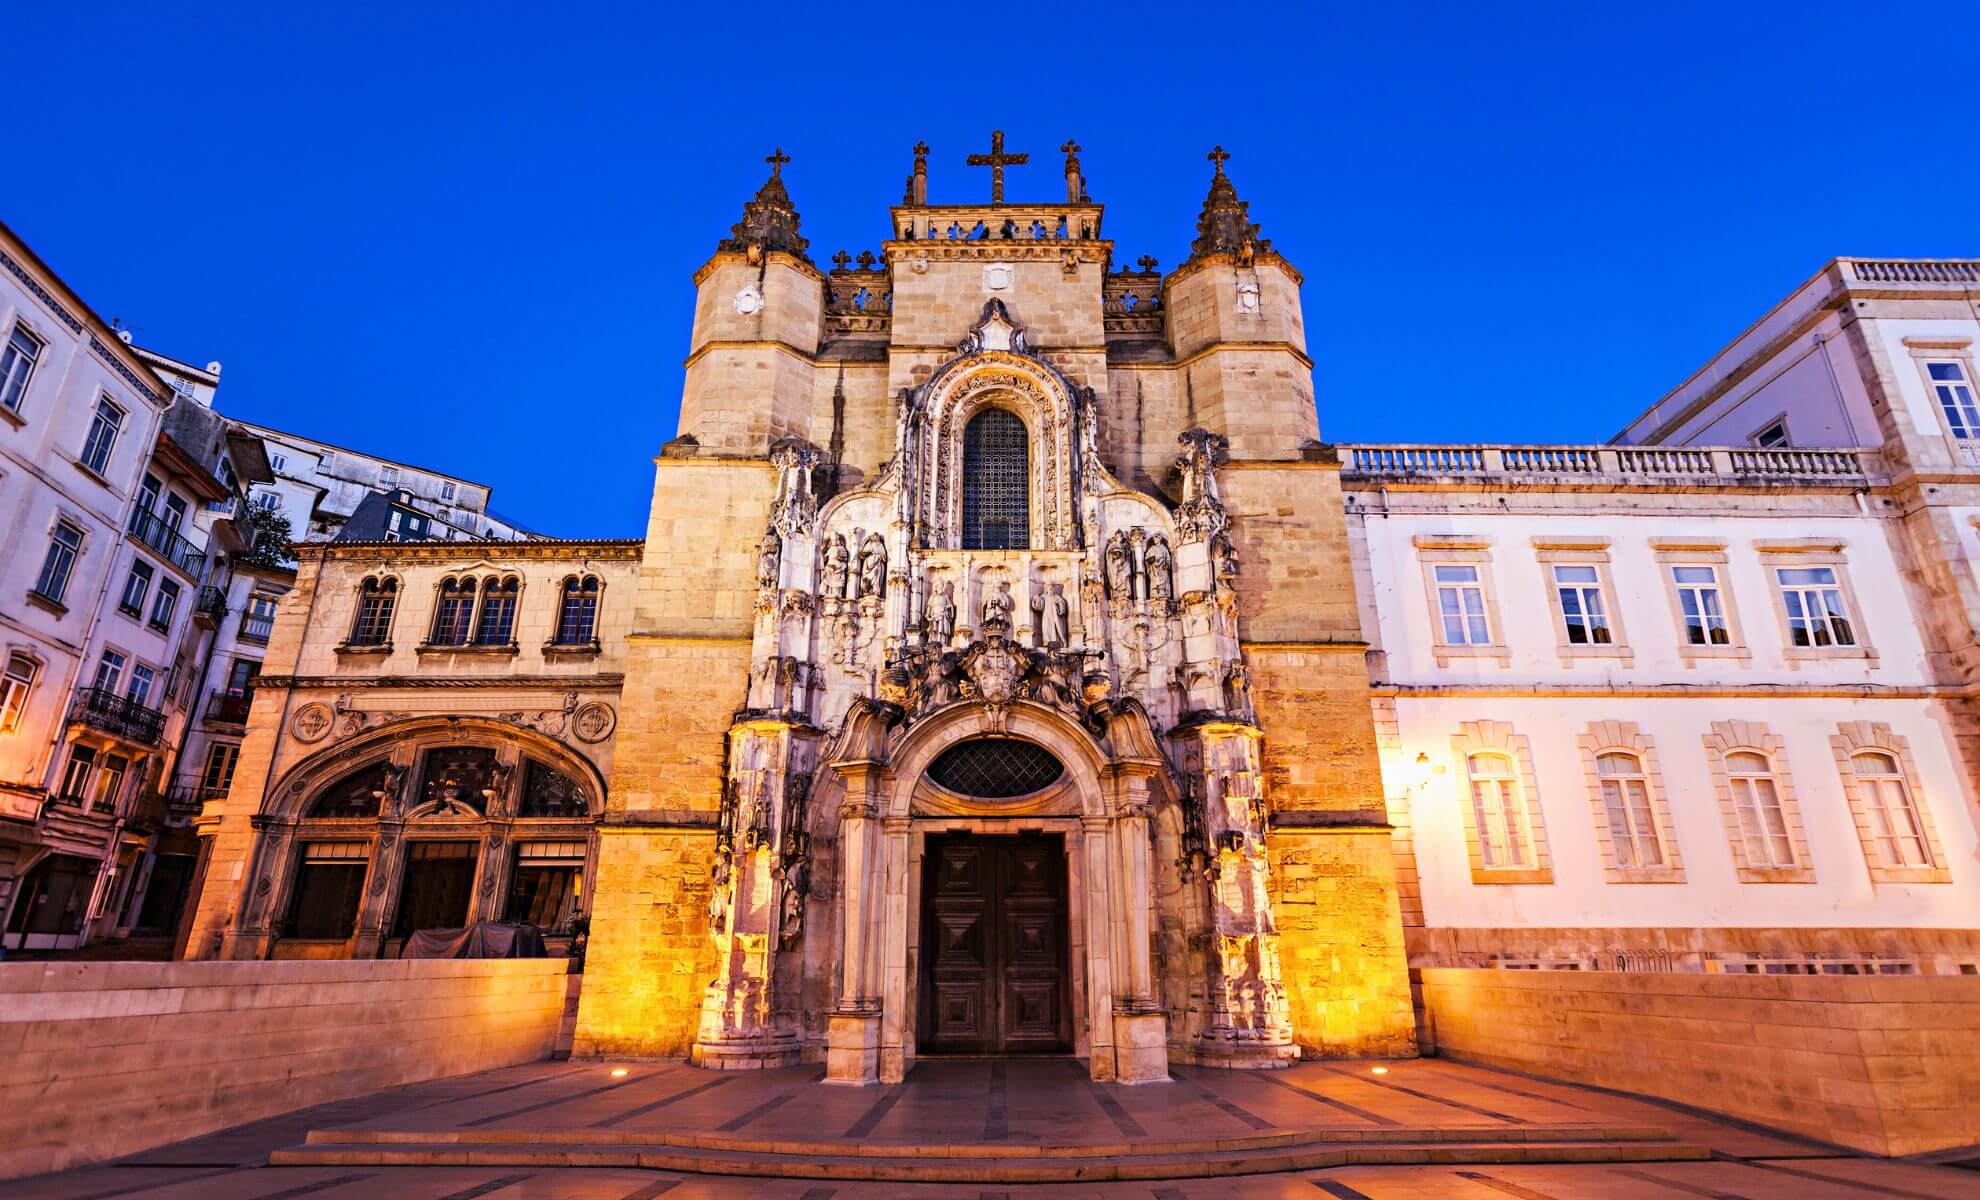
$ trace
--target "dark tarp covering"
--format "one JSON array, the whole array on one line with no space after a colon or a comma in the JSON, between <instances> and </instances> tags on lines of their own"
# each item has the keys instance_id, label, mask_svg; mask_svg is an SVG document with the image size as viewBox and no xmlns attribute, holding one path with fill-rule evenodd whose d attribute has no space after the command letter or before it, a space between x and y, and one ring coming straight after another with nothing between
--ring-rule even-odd
<instances>
[{"instance_id":1,"label":"dark tarp covering","mask_svg":"<svg viewBox=\"0 0 1980 1200\"><path fill-rule=\"evenodd\" d=\"M533 925L524 925L480 922L463 928L424 930L416 931L405 944L400 957L408 959L510 958L535 958L548 957L541 929Z\"/></svg>"}]
</instances>

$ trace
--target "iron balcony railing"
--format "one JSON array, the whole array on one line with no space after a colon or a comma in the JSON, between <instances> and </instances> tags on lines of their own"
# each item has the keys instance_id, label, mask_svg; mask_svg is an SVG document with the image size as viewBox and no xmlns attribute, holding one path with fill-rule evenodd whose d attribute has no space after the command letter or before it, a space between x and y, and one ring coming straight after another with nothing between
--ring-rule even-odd
<instances>
[{"instance_id":1,"label":"iron balcony railing","mask_svg":"<svg viewBox=\"0 0 1980 1200\"><path fill-rule=\"evenodd\" d=\"M264 644L268 642L272 631L273 616L257 616L251 612L244 616L239 634L239 640Z\"/></svg>"},{"instance_id":2,"label":"iron balcony railing","mask_svg":"<svg viewBox=\"0 0 1980 1200\"><path fill-rule=\"evenodd\" d=\"M224 618L228 610L226 593L224 589L210 585L201 586L195 606L196 612L216 622Z\"/></svg>"},{"instance_id":3,"label":"iron balcony railing","mask_svg":"<svg viewBox=\"0 0 1980 1200\"><path fill-rule=\"evenodd\" d=\"M225 786L210 787L203 784L182 783L173 785L165 795L165 810L168 820L181 823L191 821L200 815L207 800L225 796L228 790Z\"/></svg>"},{"instance_id":4,"label":"iron balcony railing","mask_svg":"<svg viewBox=\"0 0 1980 1200\"><path fill-rule=\"evenodd\" d=\"M132 742L147 746L155 746L161 738L165 713L104 688L86 688L78 691L71 712L72 720Z\"/></svg>"},{"instance_id":5,"label":"iron balcony railing","mask_svg":"<svg viewBox=\"0 0 1980 1200\"><path fill-rule=\"evenodd\" d=\"M240 692L217 691L211 694L206 711L207 719L234 724L246 724L253 699L252 689Z\"/></svg>"},{"instance_id":6,"label":"iron balcony railing","mask_svg":"<svg viewBox=\"0 0 1980 1200\"><path fill-rule=\"evenodd\" d=\"M133 511L129 525L129 533L196 581L203 579L206 562L204 550L196 546L154 513L139 508Z\"/></svg>"}]
</instances>

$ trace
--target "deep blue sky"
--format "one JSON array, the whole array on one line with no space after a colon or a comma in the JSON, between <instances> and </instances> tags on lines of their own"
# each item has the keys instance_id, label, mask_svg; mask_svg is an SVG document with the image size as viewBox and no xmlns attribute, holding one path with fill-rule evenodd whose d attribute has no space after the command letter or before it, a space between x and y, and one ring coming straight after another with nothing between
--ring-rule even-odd
<instances>
[{"instance_id":1,"label":"deep blue sky","mask_svg":"<svg viewBox=\"0 0 1980 1200\"><path fill-rule=\"evenodd\" d=\"M299 16L289 6L29 5L8 14L0 214L101 311L135 324L140 341L181 358L225 363L220 403L229 413L490 481L498 511L560 536L641 532L654 452L674 432L695 270L764 176L763 154L780 144L815 257L878 246L917 138L930 142L932 199L987 196L985 173L961 165L997 126L1034 161L1011 172L1012 199L1053 197L1060 142L1075 136L1119 257L1181 261L1208 178L1204 152L1219 141L1263 231L1301 270L1325 436L1335 440L1597 440L1608 436L1833 255L1955 256L1980 254L1980 132L1970 60L1980 40L1980 5L1550 6L1513 13L1473 4L1256 9L1210 4L913 6L720 4L598 7L485 3L449 16L346 3Z\"/></svg>"}]
</instances>

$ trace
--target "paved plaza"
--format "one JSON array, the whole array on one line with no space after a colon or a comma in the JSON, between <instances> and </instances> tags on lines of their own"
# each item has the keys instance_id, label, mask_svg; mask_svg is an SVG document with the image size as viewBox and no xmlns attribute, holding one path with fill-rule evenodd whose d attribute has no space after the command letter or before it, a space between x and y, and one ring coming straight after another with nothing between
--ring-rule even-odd
<instances>
[{"instance_id":1,"label":"paved plaza","mask_svg":"<svg viewBox=\"0 0 1980 1200\"><path fill-rule=\"evenodd\" d=\"M294 1113L95 1167L9 1185L9 1197L165 1200L275 1200L292 1197L433 1200L768 1198L798 1200L887 1196L980 1200L1061 1197L1155 1200L1264 1197L1723 1198L1971 1197L1980 1194L1980 1173L1957 1168L1871 1159L1649 1101L1443 1061L1306 1063L1282 1072L1234 1072L1175 1066L1173 1082L1130 1088L1092 1085L1074 1059L924 1060L901 1086L860 1089L824 1085L817 1067L714 1074L675 1064L544 1063L417 1085Z\"/></svg>"}]
</instances>

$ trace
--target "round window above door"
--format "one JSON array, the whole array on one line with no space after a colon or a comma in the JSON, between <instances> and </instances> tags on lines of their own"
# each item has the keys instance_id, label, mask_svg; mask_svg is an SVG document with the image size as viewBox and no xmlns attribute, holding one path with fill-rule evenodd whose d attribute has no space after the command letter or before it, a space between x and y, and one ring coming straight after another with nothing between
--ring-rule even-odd
<instances>
[{"instance_id":1,"label":"round window above door","mask_svg":"<svg viewBox=\"0 0 1980 1200\"><path fill-rule=\"evenodd\" d=\"M977 799L1006 799L1033 794L1059 781L1065 769L1053 754L1030 742L1012 738L984 737L961 742L944 751L928 768L927 775L936 784L956 794Z\"/></svg>"}]
</instances>

